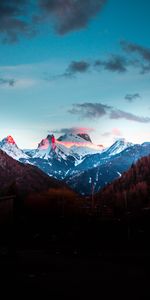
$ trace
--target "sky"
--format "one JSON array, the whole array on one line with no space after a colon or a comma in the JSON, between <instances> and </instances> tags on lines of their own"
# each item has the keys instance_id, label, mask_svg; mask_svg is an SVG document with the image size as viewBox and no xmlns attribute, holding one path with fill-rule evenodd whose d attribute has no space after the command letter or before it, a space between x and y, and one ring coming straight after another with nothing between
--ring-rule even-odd
<instances>
[{"instance_id":1,"label":"sky","mask_svg":"<svg viewBox=\"0 0 150 300\"><path fill-rule=\"evenodd\" d=\"M135 143L141 143L145 141L150 141L150 41L150 0L36 0L0 0L0 128L0 140L8 135L12 135L20 148L35 148L42 138L46 137L48 133L54 133L56 137L69 132L84 132L89 133L94 143L106 146L111 145L117 138L124 138Z\"/></svg>"}]
</instances>

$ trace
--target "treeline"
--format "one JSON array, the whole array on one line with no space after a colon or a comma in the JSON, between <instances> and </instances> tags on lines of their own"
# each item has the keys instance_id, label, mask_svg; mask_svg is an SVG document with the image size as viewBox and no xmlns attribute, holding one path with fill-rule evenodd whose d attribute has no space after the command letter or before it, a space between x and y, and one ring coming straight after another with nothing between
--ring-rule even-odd
<instances>
[{"instance_id":1,"label":"treeline","mask_svg":"<svg viewBox=\"0 0 150 300\"><path fill-rule=\"evenodd\" d=\"M46 191L37 193L31 193L26 197L24 201L24 205L30 212L31 216L34 215L42 215L50 217L51 216L61 216L66 217L64 216L71 215L81 213L82 209L84 206L84 199L78 195L70 189L68 187L62 186L62 188L51 188Z\"/></svg>"},{"instance_id":2,"label":"treeline","mask_svg":"<svg viewBox=\"0 0 150 300\"><path fill-rule=\"evenodd\" d=\"M100 211L103 215L103 211L108 209L112 211L112 215L116 216L121 215L125 213L138 213L142 208L148 209L150 206L150 156L147 156L140 159L137 163L132 165L128 172L125 172L120 178L116 180L105 188L99 193L96 195L97 205Z\"/></svg>"}]
</instances>

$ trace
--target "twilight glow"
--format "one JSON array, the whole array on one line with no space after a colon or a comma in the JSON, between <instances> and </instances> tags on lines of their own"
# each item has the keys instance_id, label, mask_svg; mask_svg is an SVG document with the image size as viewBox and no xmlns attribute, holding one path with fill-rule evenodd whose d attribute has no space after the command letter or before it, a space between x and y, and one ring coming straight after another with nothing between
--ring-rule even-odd
<instances>
[{"instance_id":1,"label":"twilight glow","mask_svg":"<svg viewBox=\"0 0 150 300\"><path fill-rule=\"evenodd\" d=\"M150 106L149 102L150 96L150 45L149 36L150 20L149 16L150 6L150 0L137 1L133 0L120 1L112 0L90 0L86 1L62 0L55 0L55 5L51 4L51 0L33 1L29 0L15 1L7 0L0 4L0 48L1 52L0 63L0 140L9 135L13 136L20 148L36 148L38 143L50 132L56 136L56 143L61 143L66 147L81 146L77 143L57 141L58 137L69 132L80 132L88 133L92 139L93 145L89 143L88 147L99 149L99 145L110 146L117 138L123 138L134 143L141 143L145 141L150 141ZM14 141L9 138L11 144ZM46 147L46 143L40 147Z\"/></svg>"},{"instance_id":2,"label":"twilight glow","mask_svg":"<svg viewBox=\"0 0 150 300\"><path fill-rule=\"evenodd\" d=\"M85 147L97 150L99 150L103 148L102 146L92 144L88 142L72 142L62 141L64 142L56 140L56 144L66 146L64 147L70 148L74 146L79 147Z\"/></svg>"}]
</instances>

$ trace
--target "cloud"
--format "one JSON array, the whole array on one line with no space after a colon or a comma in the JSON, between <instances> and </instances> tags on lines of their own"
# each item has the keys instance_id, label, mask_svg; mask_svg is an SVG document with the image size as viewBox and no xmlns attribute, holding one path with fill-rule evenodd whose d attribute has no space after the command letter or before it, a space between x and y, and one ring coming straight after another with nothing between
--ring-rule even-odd
<instances>
[{"instance_id":1,"label":"cloud","mask_svg":"<svg viewBox=\"0 0 150 300\"><path fill-rule=\"evenodd\" d=\"M125 96L125 100L129 101L127 102L132 102L137 99L141 98L140 94L139 93L135 93L133 94L128 94Z\"/></svg>"},{"instance_id":2,"label":"cloud","mask_svg":"<svg viewBox=\"0 0 150 300\"><path fill-rule=\"evenodd\" d=\"M77 104L73 104L73 105L72 109L68 110L68 112L74 115L76 115L83 118L92 119L97 119L106 116L110 119L116 119L116 120L120 119L124 119L129 121L133 121L141 123L150 123L150 118L148 117L137 116L137 115L121 110L115 108L101 103L92 103L88 102L88 103Z\"/></svg>"},{"instance_id":3,"label":"cloud","mask_svg":"<svg viewBox=\"0 0 150 300\"><path fill-rule=\"evenodd\" d=\"M4 78L0 78L0 86L4 86L7 85L11 87L15 87L14 86L16 82L16 80L12 79Z\"/></svg>"},{"instance_id":4,"label":"cloud","mask_svg":"<svg viewBox=\"0 0 150 300\"><path fill-rule=\"evenodd\" d=\"M74 104L72 110L71 108L68 112L72 114L78 115L84 118L90 118L94 119L95 118L99 118L105 115L107 115L107 112L111 107L107 105L100 103L84 103L80 104Z\"/></svg>"},{"instance_id":5,"label":"cloud","mask_svg":"<svg viewBox=\"0 0 150 300\"><path fill-rule=\"evenodd\" d=\"M134 54L140 58L138 59L136 59L134 63L135 67L140 67L141 70L140 71L141 74L144 74L150 71L150 48L147 48L140 45L134 43L130 43L126 41L121 41L120 43L122 48L126 53L130 54Z\"/></svg>"},{"instance_id":6,"label":"cloud","mask_svg":"<svg viewBox=\"0 0 150 300\"><path fill-rule=\"evenodd\" d=\"M85 133L89 133L94 131L94 130L93 128L83 127L71 127L69 128L63 128L55 130L52 130L53 133L58 134L67 134L74 133L72 134Z\"/></svg>"},{"instance_id":7,"label":"cloud","mask_svg":"<svg viewBox=\"0 0 150 300\"><path fill-rule=\"evenodd\" d=\"M31 0L0 0L0 33L2 36L3 42L16 42L19 38L23 36L30 37L34 36L38 29L38 27L48 22L55 24L56 32L61 35L63 35L69 32L81 29L87 26L90 20L96 16L102 9L107 0L66 0L39 0L35 1Z\"/></svg>"},{"instance_id":8,"label":"cloud","mask_svg":"<svg viewBox=\"0 0 150 300\"><path fill-rule=\"evenodd\" d=\"M33 24L29 24L29 22L28 18L24 18L29 14L30 10L29 8L30 0L0 0L0 33L2 36L3 42L16 42L20 36L24 35L28 37L32 36L34 32L33 28Z\"/></svg>"},{"instance_id":9,"label":"cloud","mask_svg":"<svg viewBox=\"0 0 150 300\"><path fill-rule=\"evenodd\" d=\"M58 77L56 78L67 77L73 77L75 74L80 73L87 73L90 69L93 70L100 71L102 68L108 71L112 72L116 72L123 73L127 71L127 67L129 64L125 57L118 55L111 55L110 58L109 58L105 60L101 60L87 61L83 60L79 61L74 61L70 63L64 74L56 76Z\"/></svg>"},{"instance_id":10,"label":"cloud","mask_svg":"<svg viewBox=\"0 0 150 300\"><path fill-rule=\"evenodd\" d=\"M124 119L129 121L133 121L141 123L148 123L150 122L150 118L148 117L144 117L138 116L134 114L126 112L121 110L116 109L112 109L114 110L111 110L110 115L109 114L110 119L116 119L116 120L120 119Z\"/></svg>"},{"instance_id":11,"label":"cloud","mask_svg":"<svg viewBox=\"0 0 150 300\"><path fill-rule=\"evenodd\" d=\"M121 136L122 134L120 130L121 129L115 128L112 129L112 134L117 136Z\"/></svg>"},{"instance_id":12,"label":"cloud","mask_svg":"<svg viewBox=\"0 0 150 300\"><path fill-rule=\"evenodd\" d=\"M54 20L56 30L58 34L63 35L71 31L73 31L81 29L86 27L91 19L94 17L102 10L103 6L107 1L107 0L74 0L39 0L39 4L46 18L50 20Z\"/></svg>"},{"instance_id":13,"label":"cloud","mask_svg":"<svg viewBox=\"0 0 150 300\"><path fill-rule=\"evenodd\" d=\"M137 53L139 55L145 60L149 62L150 62L150 49L148 48L146 48L137 44L131 43L129 43L125 41L121 41L121 43L122 49L128 53Z\"/></svg>"},{"instance_id":14,"label":"cloud","mask_svg":"<svg viewBox=\"0 0 150 300\"><path fill-rule=\"evenodd\" d=\"M117 137L122 136L122 134L120 130L121 129L115 128L112 129L112 130L108 132L104 132L102 135L102 136L107 137L112 136L116 136Z\"/></svg>"},{"instance_id":15,"label":"cloud","mask_svg":"<svg viewBox=\"0 0 150 300\"><path fill-rule=\"evenodd\" d=\"M97 67L104 67L104 69L105 69L112 72L117 72L122 73L127 71L127 67L128 63L125 57L118 55L112 55L111 57L104 61L99 60L95 61L94 66Z\"/></svg>"},{"instance_id":16,"label":"cloud","mask_svg":"<svg viewBox=\"0 0 150 300\"><path fill-rule=\"evenodd\" d=\"M72 76L77 73L85 73L89 70L90 66L90 63L89 63L85 61L72 61L68 67L64 75L65 76Z\"/></svg>"}]
</instances>

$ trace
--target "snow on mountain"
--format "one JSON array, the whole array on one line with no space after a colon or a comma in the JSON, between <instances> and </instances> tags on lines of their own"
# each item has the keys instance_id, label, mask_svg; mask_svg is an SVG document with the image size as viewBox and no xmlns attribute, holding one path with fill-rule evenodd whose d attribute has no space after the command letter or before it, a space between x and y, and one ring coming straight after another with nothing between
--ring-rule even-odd
<instances>
[{"instance_id":1,"label":"snow on mountain","mask_svg":"<svg viewBox=\"0 0 150 300\"><path fill-rule=\"evenodd\" d=\"M90 137L87 133L78 133L77 135L87 141L92 143L92 141Z\"/></svg>"},{"instance_id":2,"label":"snow on mountain","mask_svg":"<svg viewBox=\"0 0 150 300\"><path fill-rule=\"evenodd\" d=\"M51 157L52 152L56 149L55 140L54 136L52 135L53 136L48 135L47 138L43 139L42 140L38 145L38 148L34 151L32 152L33 156L31 157L38 158L48 159L47 160Z\"/></svg>"},{"instance_id":3,"label":"snow on mountain","mask_svg":"<svg viewBox=\"0 0 150 300\"><path fill-rule=\"evenodd\" d=\"M117 140L111 147L104 149L100 146L94 145L87 134L73 134L66 134L57 139L53 135L49 135L39 143L37 149L31 150L24 150L19 149L12 137L8 136L0 142L0 148L13 158L27 164L35 165L51 177L66 181L74 189L82 194L90 194L93 187L95 192L99 191L102 188L108 183L121 176L124 171L128 170L130 166L142 157L150 154L150 143L146 142L141 145L129 143L124 139Z\"/></svg>"},{"instance_id":4,"label":"snow on mountain","mask_svg":"<svg viewBox=\"0 0 150 300\"><path fill-rule=\"evenodd\" d=\"M85 195L91 194L94 186L94 193L98 192L98 191L104 187L109 183L113 182L116 179L122 176L122 174L126 171L142 157L150 155L150 143L146 142L141 145L137 144L131 146L116 154L104 157L105 152L98 156L94 155L85 159L78 167L76 167L75 171L71 172L66 180L67 184L71 186L73 189L82 194ZM97 160L97 166L95 163Z\"/></svg>"},{"instance_id":5,"label":"snow on mountain","mask_svg":"<svg viewBox=\"0 0 150 300\"><path fill-rule=\"evenodd\" d=\"M102 149L102 147L93 144L91 141L90 137L86 134L73 134L69 133L71 134L66 134L57 139L55 139L54 135L49 135L38 144L38 148L35 150L30 150L32 151L27 150L25 151L30 157L35 158L39 158L48 160L49 159L55 156L59 160L63 159L67 161L68 157L72 157L75 162L76 165L80 163L85 156L88 155L96 153L101 153Z\"/></svg>"},{"instance_id":6,"label":"snow on mountain","mask_svg":"<svg viewBox=\"0 0 150 300\"><path fill-rule=\"evenodd\" d=\"M102 147L97 146L92 143L90 137L86 134L81 134L81 136L76 134L66 134L62 136L58 139L55 138L53 134L49 135L39 143L37 149L33 150L25 150L25 153L29 156L28 163L32 164L37 166L50 176L54 177L61 180L66 178L72 170L82 162L88 154L90 156L96 153L102 153ZM26 163L26 159L22 159L21 161Z\"/></svg>"},{"instance_id":7,"label":"snow on mountain","mask_svg":"<svg viewBox=\"0 0 150 300\"><path fill-rule=\"evenodd\" d=\"M118 139L114 144L105 150L104 149L104 153L108 155L108 156L112 156L117 154L130 147L134 146L134 144L129 142L122 138L123 139Z\"/></svg>"},{"instance_id":8,"label":"snow on mountain","mask_svg":"<svg viewBox=\"0 0 150 300\"><path fill-rule=\"evenodd\" d=\"M92 144L92 142L90 136L87 134L81 133L77 134L71 133L67 133L69 134L65 134L59 137L58 140L59 141L67 142L78 143L84 143L88 145L88 144Z\"/></svg>"},{"instance_id":9,"label":"snow on mountain","mask_svg":"<svg viewBox=\"0 0 150 300\"><path fill-rule=\"evenodd\" d=\"M57 147L61 147L62 149L62 146L66 148L63 148L63 150L65 149L69 149L69 155L76 157L76 159L79 161L76 161L76 164L80 163L85 156L87 155L91 155L97 153L101 153L103 149L103 147L101 146L94 145L91 140L91 139L88 134L81 133L77 134L69 133L71 134L66 134L60 137L56 142Z\"/></svg>"},{"instance_id":10,"label":"snow on mountain","mask_svg":"<svg viewBox=\"0 0 150 300\"><path fill-rule=\"evenodd\" d=\"M19 160L23 158L23 159L27 159L29 158L27 154L22 151L24 150L19 149L13 138L11 136L7 136L7 137L3 139L0 143L0 149L7 153L8 155L16 160Z\"/></svg>"}]
</instances>

